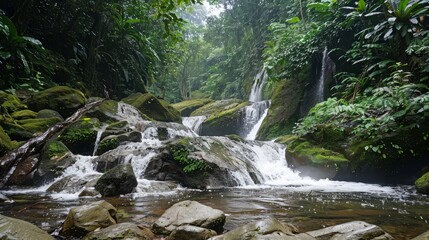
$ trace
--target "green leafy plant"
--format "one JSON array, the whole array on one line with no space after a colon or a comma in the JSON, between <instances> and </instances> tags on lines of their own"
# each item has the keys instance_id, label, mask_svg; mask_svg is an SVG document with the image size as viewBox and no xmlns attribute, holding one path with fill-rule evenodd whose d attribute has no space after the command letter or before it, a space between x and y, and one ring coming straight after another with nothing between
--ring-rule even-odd
<instances>
[{"instance_id":1,"label":"green leafy plant","mask_svg":"<svg viewBox=\"0 0 429 240\"><path fill-rule=\"evenodd\" d=\"M199 173L203 174L211 169L211 168L205 161L197 159L191 158L189 156L189 150L184 146L181 145L177 145L170 148L170 151L173 157L173 159L180 163L182 166L182 170L187 174L195 174Z\"/></svg>"}]
</instances>

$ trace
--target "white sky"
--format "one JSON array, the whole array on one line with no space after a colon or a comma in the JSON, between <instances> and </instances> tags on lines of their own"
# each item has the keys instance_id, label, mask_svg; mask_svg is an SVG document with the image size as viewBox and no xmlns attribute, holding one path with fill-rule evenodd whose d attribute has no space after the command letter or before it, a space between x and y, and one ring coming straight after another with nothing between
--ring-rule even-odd
<instances>
[{"instance_id":1,"label":"white sky","mask_svg":"<svg viewBox=\"0 0 429 240\"><path fill-rule=\"evenodd\" d=\"M219 16L219 15L223 10L223 9L220 5L219 7L217 6L211 5L206 1L204 1L203 4L206 8L208 13L208 16Z\"/></svg>"}]
</instances>

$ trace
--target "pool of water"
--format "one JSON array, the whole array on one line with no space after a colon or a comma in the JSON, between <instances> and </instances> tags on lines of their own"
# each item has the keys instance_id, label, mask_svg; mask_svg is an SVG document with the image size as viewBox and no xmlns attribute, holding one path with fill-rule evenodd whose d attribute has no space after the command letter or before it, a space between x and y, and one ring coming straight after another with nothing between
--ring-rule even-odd
<instances>
[{"instance_id":1,"label":"pool of water","mask_svg":"<svg viewBox=\"0 0 429 240\"><path fill-rule=\"evenodd\" d=\"M385 187L386 191L358 192L310 190L304 190L299 187L287 186L257 186L259 187L217 189L201 191L182 189L170 193L158 194L134 195L112 198L103 198L118 209L120 222L130 221L149 226L169 207L174 203L185 200L195 200L223 211L228 215L224 230L229 230L252 221L273 217L293 224L302 232L318 229L355 220L359 220L378 225L397 239L410 239L428 230L429 208L429 202L426 196L415 193L412 187L405 186L397 187ZM51 231L60 225L65 218L70 208L99 200L99 198L86 198L82 199L54 197L38 192L29 192L21 193L12 191L4 193L13 201L0 203L0 214L22 219L33 223L45 230Z\"/></svg>"}]
</instances>

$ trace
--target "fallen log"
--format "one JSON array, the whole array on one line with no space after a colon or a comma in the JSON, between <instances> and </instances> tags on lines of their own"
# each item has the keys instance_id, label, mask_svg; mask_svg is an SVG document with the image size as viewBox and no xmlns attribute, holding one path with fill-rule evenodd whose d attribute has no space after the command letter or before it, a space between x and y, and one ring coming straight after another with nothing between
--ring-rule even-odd
<instances>
[{"instance_id":1,"label":"fallen log","mask_svg":"<svg viewBox=\"0 0 429 240\"><path fill-rule=\"evenodd\" d=\"M10 177L14 172L18 164L30 156L40 151L48 140L68 126L80 119L84 114L93 108L101 104L105 100L100 100L86 104L84 107L83 107L78 110L71 116L64 121L59 123L51 127L41 135L36 137L29 140L24 144L20 147L7 153L2 157L0 159L0 189L4 187L8 181Z\"/></svg>"}]
</instances>

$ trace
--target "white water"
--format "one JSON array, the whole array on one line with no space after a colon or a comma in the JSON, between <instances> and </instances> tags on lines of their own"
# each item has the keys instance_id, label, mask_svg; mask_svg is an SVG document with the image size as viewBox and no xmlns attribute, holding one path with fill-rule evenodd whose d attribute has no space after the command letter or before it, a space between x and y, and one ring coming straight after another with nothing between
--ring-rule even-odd
<instances>
[{"instance_id":1,"label":"white water","mask_svg":"<svg viewBox=\"0 0 429 240\"><path fill-rule=\"evenodd\" d=\"M315 99L316 99L316 103L321 102L324 100L324 91L326 75L326 69L329 63L327 62L330 61L328 54L328 50L326 46L323 53L323 54L321 70L320 76L317 82L316 94Z\"/></svg>"},{"instance_id":2,"label":"white water","mask_svg":"<svg viewBox=\"0 0 429 240\"><path fill-rule=\"evenodd\" d=\"M106 124L104 124L98 129L96 139L94 146L93 154L92 154L94 157L98 149L100 140L101 140L101 137L103 133L106 129L109 126Z\"/></svg>"},{"instance_id":3,"label":"white water","mask_svg":"<svg viewBox=\"0 0 429 240\"><path fill-rule=\"evenodd\" d=\"M262 91L268 78L265 68L262 68L257 74L254 79L254 81L249 98L249 101L252 102L258 102L262 100Z\"/></svg>"},{"instance_id":4,"label":"white water","mask_svg":"<svg viewBox=\"0 0 429 240\"><path fill-rule=\"evenodd\" d=\"M268 113L269 108L270 104L270 101L261 101L263 102L258 102L253 104L250 106L246 107L246 122L249 126L253 126L248 133L245 138L247 140L255 140L257 136L258 131L262 124Z\"/></svg>"},{"instance_id":5,"label":"white water","mask_svg":"<svg viewBox=\"0 0 429 240\"><path fill-rule=\"evenodd\" d=\"M201 132L202 123L208 118L205 116L195 116L193 117L183 117L182 120L182 124L187 127L194 131L195 133L199 135Z\"/></svg>"}]
</instances>

